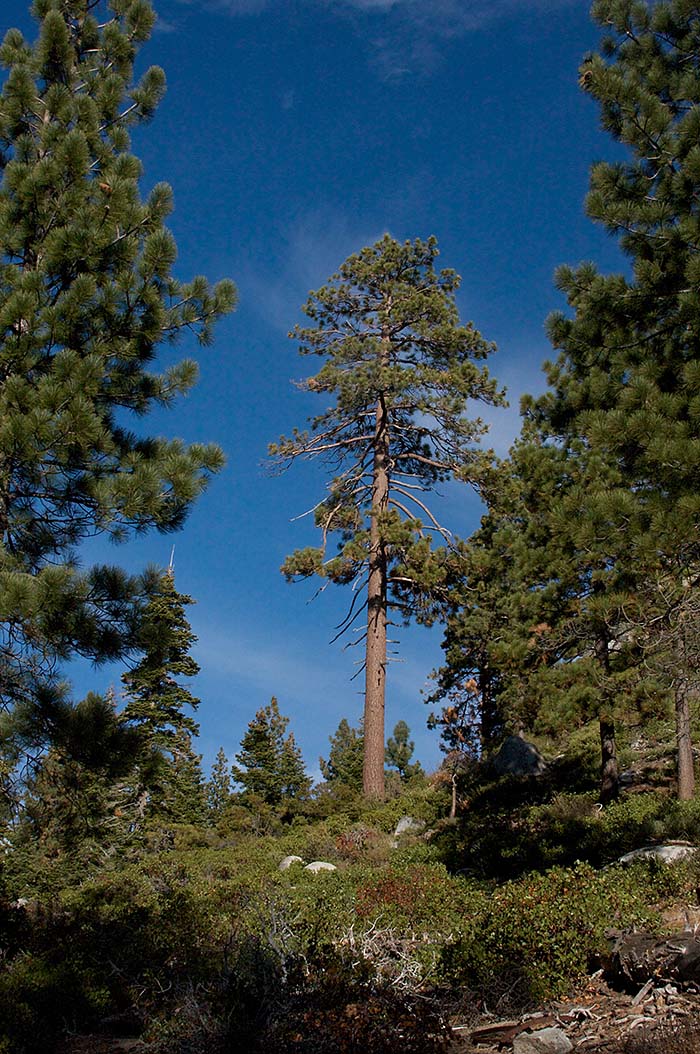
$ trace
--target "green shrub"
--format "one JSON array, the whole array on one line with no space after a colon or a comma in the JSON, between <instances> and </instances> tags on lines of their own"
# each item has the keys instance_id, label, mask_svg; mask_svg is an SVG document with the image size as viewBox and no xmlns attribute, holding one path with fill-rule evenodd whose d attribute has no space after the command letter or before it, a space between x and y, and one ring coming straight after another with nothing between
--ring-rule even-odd
<instances>
[{"instance_id":1,"label":"green shrub","mask_svg":"<svg viewBox=\"0 0 700 1054\"><path fill-rule=\"evenodd\" d=\"M572 866L580 860L597 867L612 863L625 853L645 845L680 839L700 843L700 800L681 802L671 799L665 792L630 794L603 809L597 804L595 792L575 793L560 792L549 798L545 785L532 781L503 780L482 790L471 802L467 812L452 829L442 828L434 841L434 850L451 870L467 872L485 878L505 879L536 870L542 871L555 866Z\"/></svg>"},{"instance_id":2,"label":"green shrub","mask_svg":"<svg viewBox=\"0 0 700 1054\"><path fill-rule=\"evenodd\" d=\"M656 868L612 869L601 874L583 863L572 869L555 868L544 874L532 874L494 889L474 927L472 936L461 939L445 949L442 964L445 978L486 992L510 984L516 1002L533 1003L562 994L586 975L593 959L606 948L605 932L609 927L648 922L655 916L650 910L650 898L662 892L665 873ZM654 875L661 875L661 888L654 883Z\"/></svg>"}]
</instances>

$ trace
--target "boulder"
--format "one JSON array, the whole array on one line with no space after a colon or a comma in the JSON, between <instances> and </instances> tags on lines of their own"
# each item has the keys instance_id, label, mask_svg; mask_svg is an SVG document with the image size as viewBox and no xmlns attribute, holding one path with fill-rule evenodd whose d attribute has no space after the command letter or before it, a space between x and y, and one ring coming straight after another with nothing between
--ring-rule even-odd
<instances>
[{"instance_id":1,"label":"boulder","mask_svg":"<svg viewBox=\"0 0 700 1054\"><path fill-rule=\"evenodd\" d=\"M519 736L508 736L492 760L493 768L499 776L513 775L518 776L539 775L545 770L546 766L544 759L535 746Z\"/></svg>"},{"instance_id":2,"label":"boulder","mask_svg":"<svg viewBox=\"0 0 700 1054\"><path fill-rule=\"evenodd\" d=\"M408 815L401 817L396 826L394 833L394 837L396 838L402 835L411 834L419 834L424 830L426 825L424 821L420 820Z\"/></svg>"},{"instance_id":3,"label":"boulder","mask_svg":"<svg viewBox=\"0 0 700 1054\"><path fill-rule=\"evenodd\" d=\"M623 855L618 862L625 865L641 860L655 860L665 863L674 863L692 856L698 852L699 847L694 846L689 843L678 842L661 845L643 847Z\"/></svg>"},{"instance_id":4,"label":"boulder","mask_svg":"<svg viewBox=\"0 0 700 1054\"><path fill-rule=\"evenodd\" d=\"M532 1032L522 1032L513 1039L513 1054L569 1054L574 1048L563 1029L556 1027L549 1027Z\"/></svg>"},{"instance_id":5,"label":"boulder","mask_svg":"<svg viewBox=\"0 0 700 1054\"><path fill-rule=\"evenodd\" d=\"M290 855L283 858L279 865L279 870L282 871L289 869L294 864L303 864L304 862L300 856Z\"/></svg>"},{"instance_id":6,"label":"boulder","mask_svg":"<svg viewBox=\"0 0 700 1054\"><path fill-rule=\"evenodd\" d=\"M314 861L305 866L304 870L316 873L323 871L335 871L337 870L336 866L331 863L323 861Z\"/></svg>"}]
</instances>

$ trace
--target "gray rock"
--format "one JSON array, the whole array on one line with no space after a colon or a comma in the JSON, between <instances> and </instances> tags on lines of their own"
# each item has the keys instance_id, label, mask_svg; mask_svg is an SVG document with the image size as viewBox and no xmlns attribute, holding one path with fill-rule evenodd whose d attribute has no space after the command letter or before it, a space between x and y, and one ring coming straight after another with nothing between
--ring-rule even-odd
<instances>
[{"instance_id":1,"label":"gray rock","mask_svg":"<svg viewBox=\"0 0 700 1054\"><path fill-rule=\"evenodd\" d=\"M521 776L530 775L539 775L545 770L546 766L544 759L535 746L519 736L508 736L492 760L493 766L498 776L511 775Z\"/></svg>"},{"instance_id":2,"label":"gray rock","mask_svg":"<svg viewBox=\"0 0 700 1054\"><path fill-rule=\"evenodd\" d=\"M573 1045L563 1030L556 1027L551 1027L528 1033L522 1032L513 1039L513 1054L569 1054L573 1049Z\"/></svg>"},{"instance_id":3,"label":"gray rock","mask_svg":"<svg viewBox=\"0 0 700 1054\"><path fill-rule=\"evenodd\" d=\"M684 843L671 843L663 845L644 847L630 852L622 856L618 862L622 864L629 864L641 860L649 860L653 859L670 864L687 858L697 853L699 847Z\"/></svg>"},{"instance_id":4,"label":"gray rock","mask_svg":"<svg viewBox=\"0 0 700 1054\"><path fill-rule=\"evenodd\" d=\"M424 821L415 818L407 815L398 820L394 833L395 838L405 834L419 834L424 830L426 825Z\"/></svg>"},{"instance_id":5,"label":"gray rock","mask_svg":"<svg viewBox=\"0 0 700 1054\"><path fill-rule=\"evenodd\" d=\"M289 869L293 864L303 864L304 862L302 858L298 856L294 855L289 855L282 859L279 865L279 870L282 871Z\"/></svg>"},{"instance_id":6,"label":"gray rock","mask_svg":"<svg viewBox=\"0 0 700 1054\"><path fill-rule=\"evenodd\" d=\"M328 862L322 861L314 861L305 866L304 870L316 873L323 871L333 871L337 870L336 866Z\"/></svg>"}]
</instances>

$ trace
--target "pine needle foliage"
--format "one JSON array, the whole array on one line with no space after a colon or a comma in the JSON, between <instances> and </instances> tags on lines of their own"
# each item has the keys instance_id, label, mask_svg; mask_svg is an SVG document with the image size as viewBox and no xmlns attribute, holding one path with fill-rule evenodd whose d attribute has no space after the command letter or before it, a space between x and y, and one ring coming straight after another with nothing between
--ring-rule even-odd
<instances>
[{"instance_id":1,"label":"pine needle foliage","mask_svg":"<svg viewBox=\"0 0 700 1054\"><path fill-rule=\"evenodd\" d=\"M169 572L160 576L158 587L146 606L136 638L137 647L143 652L142 660L122 676L127 701L122 714L123 720L140 732L142 743L143 781L150 798L150 812L160 811L181 822L201 822L204 817L204 794L199 756L194 753L191 740L200 730L192 714L197 710L200 701L181 680L197 676L200 667L189 652L197 639L185 614L185 607L193 603L191 597L176 591L173 575Z\"/></svg>"},{"instance_id":2,"label":"pine needle foliage","mask_svg":"<svg viewBox=\"0 0 700 1054\"><path fill-rule=\"evenodd\" d=\"M312 783L306 774L301 753L292 733L285 734L290 720L280 713L278 701L273 696L269 705L257 711L241 741L241 748L232 767L233 780L243 787L245 795L259 798L271 806L277 806L306 797Z\"/></svg>"},{"instance_id":3,"label":"pine needle foliage","mask_svg":"<svg viewBox=\"0 0 700 1054\"><path fill-rule=\"evenodd\" d=\"M419 761L411 762L415 747L415 743L409 739L410 729L405 721L401 720L394 726L393 735L388 738L385 753L385 760L388 767L396 769L403 783L413 776L417 776L423 773L422 767Z\"/></svg>"},{"instance_id":4,"label":"pine needle foliage","mask_svg":"<svg viewBox=\"0 0 700 1054\"><path fill-rule=\"evenodd\" d=\"M700 13L695 5L682 0L647 3L636 0L595 0L592 15L606 33L600 53L588 56L581 69L581 88L600 104L603 128L626 149L626 160L592 166L587 214L617 238L630 263L630 274L602 275L592 263L560 268L556 279L572 310L549 319L549 334L560 358L546 367L550 390L540 399L526 404L528 417L548 440L585 449L587 478L569 500L568 513L580 550L592 547L617 572L636 579L646 599L630 607L630 630L643 645L650 627L669 616L669 585L676 583L670 623L684 624L676 615L688 609L688 588L697 589L700 438L698 338L700 334L700 223L696 204L700 179ZM679 745L679 791L684 798L693 794L693 767L689 736L688 677L667 683L676 700ZM687 635L678 634L675 665L687 663ZM647 585L655 580L660 586L655 598ZM612 642L601 639L602 658Z\"/></svg>"},{"instance_id":5,"label":"pine needle foliage","mask_svg":"<svg viewBox=\"0 0 700 1054\"><path fill-rule=\"evenodd\" d=\"M215 821L221 817L231 798L231 772L229 762L222 746L217 753L216 758L211 770L210 778L207 782L206 787L207 806L209 811L210 818Z\"/></svg>"},{"instance_id":6,"label":"pine needle foliage","mask_svg":"<svg viewBox=\"0 0 700 1054\"><path fill-rule=\"evenodd\" d=\"M143 199L140 192L142 165L130 151L130 132L153 115L166 87L163 71L154 66L134 81L133 68L139 46L148 39L156 17L148 0L36 0L32 9L39 31L33 45L12 28L0 46L0 62L7 72L0 96L0 563L0 702L6 707L35 693L37 681L49 679L56 663L76 653L98 660L122 655L133 630L134 601L144 585L113 568L79 570L74 551L83 539L102 532L117 540L150 528L168 532L181 526L191 504L223 462L216 446L145 437L131 429L151 408L168 406L193 385L198 370L193 360L157 369L156 353L187 331L208 344L215 320L234 306L234 289L229 281L213 287L201 276L185 284L172 275L177 249L165 222L173 204L169 186L160 183Z\"/></svg>"},{"instance_id":7,"label":"pine needle foliage","mask_svg":"<svg viewBox=\"0 0 700 1054\"><path fill-rule=\"evenodd\" d=\"M329 737L330 748L328 760L319 757L319 764L324 780L333 786L342 785L357 791L362 789L364 743L363 730L351 727L347 719L342 718L335 733Z\"/></svg>"}]
</instances>

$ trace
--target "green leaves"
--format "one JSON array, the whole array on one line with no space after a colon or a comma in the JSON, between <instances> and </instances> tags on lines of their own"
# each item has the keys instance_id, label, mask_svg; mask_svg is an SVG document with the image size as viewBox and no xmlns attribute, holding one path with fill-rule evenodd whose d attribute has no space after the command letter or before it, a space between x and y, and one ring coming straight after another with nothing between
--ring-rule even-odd
<instances>
[{"instance_id":1,"label":"green leaves","mask_svg":"<svg viewBox=\"0 0 700 1054\"><path fill-rule=\"evenodd\" d=\"M3 701L32 692L42 676L54 683L56 662L77 651L99 661L128 651L143 585L125 577L115 594L101 592L105 579L99 568L82 576L75 571L73 548L97 532L106 531L120 541L132 531L176 529L224 458L215 446L140 437L129 426L155 406L170 404L196 382L197 364L164 360L159 372L150 368L162 344L174 344L183 328L208 344L216 319L233 308L236 294L230 281L213 286L202 276L184 283L173 275L177 246L163 225L173 206L170 188L159 183L142 202L139 187L143 166L129 151L129 130L152 115L166 87L163 71L153 66L134 84L135 50L149 35L156 17L148 0L36 0L33 11L40 24L38 42L30 47L16 30L8 32L0 50L0 60L9 70L0 95L0 472L0 573L6 576L1 604L0 647L12 672L12 687ZM97 592L89 601L84 590L89 583Z\"/></svg>"}]
</instances>

